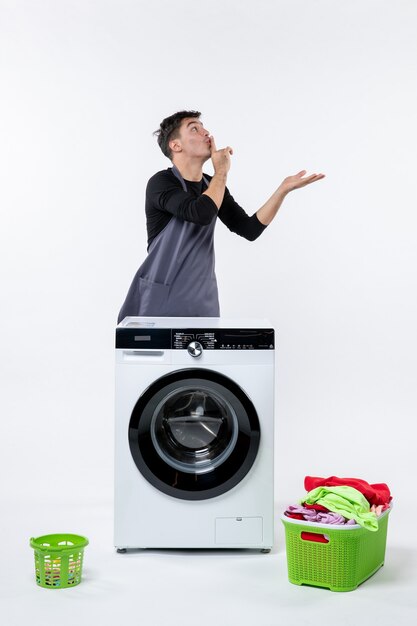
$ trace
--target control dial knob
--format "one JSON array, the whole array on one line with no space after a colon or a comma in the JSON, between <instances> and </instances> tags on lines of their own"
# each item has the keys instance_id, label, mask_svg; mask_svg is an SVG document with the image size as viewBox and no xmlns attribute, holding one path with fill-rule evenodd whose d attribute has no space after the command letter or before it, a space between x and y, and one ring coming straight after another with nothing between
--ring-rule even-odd
<instances>
[{"instance_id":1,"label":"control dial knob","mask_svg":"<svg viewBox=\"0 0 417 626\"><path fill-rule=\"evenodd\" d=\"M197 357L201 356L203 351L203 347L200 342L196 341L191 341L187 347L188 352L191 356L196 357Z\"/></svg>"}]
</instances>

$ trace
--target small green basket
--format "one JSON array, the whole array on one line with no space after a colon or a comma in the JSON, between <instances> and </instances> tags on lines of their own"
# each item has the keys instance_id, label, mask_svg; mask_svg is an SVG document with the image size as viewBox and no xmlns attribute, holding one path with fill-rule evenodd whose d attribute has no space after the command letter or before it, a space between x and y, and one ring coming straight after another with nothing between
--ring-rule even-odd
<instances>
[{"instance_id":1,"label":"small green basket","mask_svg":"<svg viewBox=\"0 0 417 626\"><path fill-rule=\"evenodd\" d=\"M77 586L81 581L84 548L88 545L89 541L85 537L73 534L50 534L30 539L30 545L34 549L36 582L39 586L50 589L59 589Z\"/></svg>"},{"instance_id":2,"label":"small green basket","mask_svg":"<svg viewBox=\"0 0 417 626\"><path fill-rule=\"evenodd\" d=\"M358 525L333 526L326 524L310 523L292 519L283 515L281 519L285 527L288 576L290 582L299 585L309 585L328 588L333 591L350 591L355 589L379 569L384 564L389 508L378 518L379 526L378 531L372 532Z\"/></svg>"}]
</instances>

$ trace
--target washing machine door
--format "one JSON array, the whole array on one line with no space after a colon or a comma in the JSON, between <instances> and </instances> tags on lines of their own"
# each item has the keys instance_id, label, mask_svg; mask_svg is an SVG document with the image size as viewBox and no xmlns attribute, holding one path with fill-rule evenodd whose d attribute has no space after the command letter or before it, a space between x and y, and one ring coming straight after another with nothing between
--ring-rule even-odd
<instances>
[{"instance_id":1,"label":"washing machine door","mask_svg":"<svg viewBox=\"0 0 417 626\"><path fill-rule=\"evenodd\" d=\"M187 369L177 371L156 380L142 395L137 402L132 413L129 426L129 444L133 459L140 472L154 487L171 496L186 500L201 500L211 498L227 492L239 483L249 471L257 455L260 437L260 426L255 407L243 390L232 380L217 372L205 369Z\"/></svg>"}]
</instances>

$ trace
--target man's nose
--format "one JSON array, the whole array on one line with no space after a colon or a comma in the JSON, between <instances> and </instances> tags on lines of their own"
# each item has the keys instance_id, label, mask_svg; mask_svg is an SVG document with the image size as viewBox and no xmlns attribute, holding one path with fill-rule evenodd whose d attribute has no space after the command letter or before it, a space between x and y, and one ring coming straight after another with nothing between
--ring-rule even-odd
<instances>
[{"instance_id":1,"label":"man's nose","mask_svg":"<svg viewBox=\"0 0 417 626\"><path fill-rule=\"evenodd\" d=\"M210 134L208 130L206 130L203 126L202 128L202 134L205 136L209 136Z\"/></svg>"}]
</instances>

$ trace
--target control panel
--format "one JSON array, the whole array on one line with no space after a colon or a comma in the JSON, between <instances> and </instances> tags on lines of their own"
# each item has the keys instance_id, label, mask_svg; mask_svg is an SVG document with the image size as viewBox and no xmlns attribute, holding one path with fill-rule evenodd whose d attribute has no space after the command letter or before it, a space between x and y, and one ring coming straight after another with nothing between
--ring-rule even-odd
<instances>
[{"instance_id":1,"label":"control panel","mask_svg":"<svg viewBox=\"0 0 417 626\"><path fill-rule=\"evenodd\" d=\"M191 343L199 351L201 346L201 350L233 350L237 351L254 350L270 350L275 348L274 330L267 328L255 329L228 328L214 329L174 329L164 328L160 329L154 328L130 327L131 328L117 327L116 332L116 348L151 349L164 349L187 350Z\"/></svg>"},{"instance_id":2,"label":"control panel","mask_svg":"<svg viewBox=\"0 0 417 626\"><path fill-rule=\"evenodd\" d=\"M172 330L172 347L175 349L187 349L188 345L193 342L198 342L206 350L235 350L274 349L274 329L217 329L213 330L181 329L179 330Z\"/></svg>"}]
</instances>

